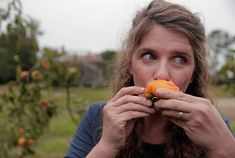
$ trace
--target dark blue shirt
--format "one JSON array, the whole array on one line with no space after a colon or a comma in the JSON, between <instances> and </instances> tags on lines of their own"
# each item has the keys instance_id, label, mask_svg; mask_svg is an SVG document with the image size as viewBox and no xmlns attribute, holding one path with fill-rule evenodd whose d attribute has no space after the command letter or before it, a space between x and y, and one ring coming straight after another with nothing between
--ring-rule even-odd
<instances>
[{"instance_id":1,"label":"dark blue shirt","mask_svg":"<svg viewBox=\"0 0 235 158\"><path fill-rule=\"evenodd\" d=\"M95 145L97 144L102 133L102 110L104 103L96 103L91 106L85 114L80 123L73 139L65 157L63 158L85 158ZM157 153L152 151L159 151L157 156L162 155L163 155L163 151L164 147L160 144L149 144L145 143L145 149L150 152L147 152L148 158L153 153ZM224 117L223 118L224 120L231 132L231 130L230 125L228 120ZM159 156L162 157L164 156Z\"/></svg>"}]
</instances>

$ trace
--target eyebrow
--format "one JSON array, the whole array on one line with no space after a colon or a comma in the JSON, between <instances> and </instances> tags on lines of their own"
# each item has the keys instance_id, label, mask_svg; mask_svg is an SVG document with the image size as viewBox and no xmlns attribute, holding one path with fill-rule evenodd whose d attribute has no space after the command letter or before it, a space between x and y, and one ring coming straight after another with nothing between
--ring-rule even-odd
<instances>
[{"instance_id":1,"label":"eyebrow","mask_svg":"<svg viewBox=\"0 0 235 158\"><path fill-rule=\"evenodd\" d=\"M187 52L189 51L174 51L174 53L178 55L182 55L192 58L194 57L194 54L192 53Z\"/></svg>"},{"instance_id":2,"label":"eyebrow","mask_svg":"<svg viewBox=\"0 0 235 158\"><path fill-rule=\"evenodd\" d=\"M156 53L158 52L154 50L149 48L141 48L136 50L137 53L146 52L147 51L148 52L152 52Z\"/></svg>"},{"instance_id":3,"label":"eyebrow","mask_svg":"<svg viewBox=\"0 0 235 158\"><path fill-rule=\"evenodd\" d=\"M189 53L192 52L185 49L180 48L183 50L178 49L174 49L172 50L175 54L188 56L189 57L194 57L193 53ZM149 52L158 53L157 51L150 48L141 48L136 50L137 54L141 53L142 52L147 52L145 51Z\"/></svg>"}]
</instances>

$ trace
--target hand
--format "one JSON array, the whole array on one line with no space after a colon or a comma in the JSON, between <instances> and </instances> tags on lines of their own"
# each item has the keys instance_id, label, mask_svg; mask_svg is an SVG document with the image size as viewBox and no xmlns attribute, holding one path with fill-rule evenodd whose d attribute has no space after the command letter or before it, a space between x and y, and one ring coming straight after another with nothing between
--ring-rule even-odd
<instances>
[{"instance_id":1,"label":"hand","mask_svg":"<svg viewBox=\"0 0 235 158\"><path fill-rule=\"evenodd\" d=\"M175 92L170 90L162 89L156 92L156 97L163 98L156 102L156 108L160 110L163 116L166 116L171 121L182 128L183 128L188 137L195 143L203 147L210 153L227 154L228 148L234 147L235 143L233 136L227 127L224 121L216 109L214 105L208 100L204 98L197 97L180 92Z\"/></svg>"},{"instance_id":2,"label":"hand","mask_svg":"<svg viewBox=\"0 0 235 158\"><path fill-rule=\"evenodd\" d=\"M103 109L103 131L101 139L101 143L108 148L113 151L117 151L123 146L128 135L129 135L133 128L134 123L136 118L139 118L148 116L153 113L154 113L154 109L151 107L152 103L143 96L144 90L144 88L133 86L135 87L130 87L122 88L112 99L107 102Z\"/></svg>"}]
</instances>

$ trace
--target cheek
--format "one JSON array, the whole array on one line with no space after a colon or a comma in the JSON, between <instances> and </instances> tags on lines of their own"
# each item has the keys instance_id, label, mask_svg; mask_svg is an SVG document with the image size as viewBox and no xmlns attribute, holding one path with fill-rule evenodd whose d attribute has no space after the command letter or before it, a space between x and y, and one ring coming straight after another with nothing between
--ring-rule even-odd
<instances>
[{"instance_id":1,"label":"cheek","mask_svg":"<svg viewBox=\"0 0 235 158\"><path fill-rule=\"evenodd\" d=\"M141 66L141 64L133 64L131 73L132 73L134 81L134 85L137 86L145 87L147 84L151 79L151 72L145 67Z\"/></svg>"},{"instance_id":2,"label":"cheek","mask_svg":"<svg viewBox=\"0 0 235 158\"><path fill-rule=\"evenodd\" d=\"M180 82L176 83L182 92L185 92L186 91L188 86L190 82L190 80L181 80Z\"/></svg>"},{"instance_id":3,"label":"cheek","mask_svg":"<svg viewBox=\"0 0 235 158\"><path fill-rule=\"evenodd\" d=\"M193 77L192 73L193 74L192 72L188 72L188 73L181 74L180 76L176 78L175 83L180 89L182 92L185 92L187 89L189 85L192 80L192 75Z\"/></svg>"},{"instance_id":4,"label":"cheek","mask_svg":"<svg viewBox=\"0 0 235 158\"><path fill-rule=\"evenodd\" d=\"M134 85L139 86L144 86L145 82L144 83L145 79L145 76L139 68L137 72L134 68L133 71L133 75Z\"/></svg>"}]
</instances>

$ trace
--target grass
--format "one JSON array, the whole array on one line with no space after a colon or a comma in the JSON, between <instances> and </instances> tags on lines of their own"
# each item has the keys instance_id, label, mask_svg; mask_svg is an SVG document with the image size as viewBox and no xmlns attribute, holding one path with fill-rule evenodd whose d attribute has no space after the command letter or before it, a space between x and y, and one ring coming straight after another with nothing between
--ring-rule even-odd
<instances>
[{"instance_id":1,"label":"grass","mask_svg":"<svg viewBox=\"0 0 235 158\"><path fill-rule=\"evenodd\" d=\"M34 147L36 154L31 156L26 157L28 158L40 158L44 157L53 158L63 157L65 154L70 144L70 142L72 138L76 131L77 126L78 125L73 122L72 121L67 112L65 106L65 95L62 89L55 89L57 90L52 90L54 94L54 99L55 101L58 105L58 114L51 120L49 125L42 137L41 136ZM73 103L73 107L79 106L78 104L82 101L83 105L87 107L91 104L98 101L104 101L108 99L111 95L111 93L110 89L104 88L100 88L96 89L92 88L85 88L81 87L83 88L72 88L71 90L72 98L71 102Z\"/></svg>"},{"instance_id":2,"label":"grass","mask_svg":"<svg viewBox=\"0 0 235 158\"><path fill-rule=\"evenodd\" d=\"M209 93L213 95L215 97L234 97L235 93L234 95L234 91L232 91L232 90L227 88L223 86L219 86L221 87L212 87L209 89Z\"/></svg>"}]
</instances>

